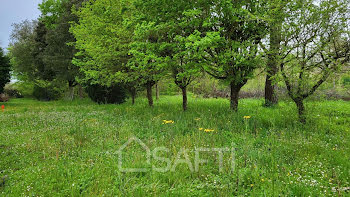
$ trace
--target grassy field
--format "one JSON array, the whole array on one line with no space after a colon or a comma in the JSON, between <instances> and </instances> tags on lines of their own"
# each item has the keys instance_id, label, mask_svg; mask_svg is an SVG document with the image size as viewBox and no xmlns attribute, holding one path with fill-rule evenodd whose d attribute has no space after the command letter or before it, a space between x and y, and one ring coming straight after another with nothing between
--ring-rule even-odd
<instances>
[{"instance_id":1,"label":"grassy field","mask_svg":"<svg viewBox=\"0 0 350 197\"><path fill-rule=\"evenodd\" d=\"M146 100L138 99L135 107L128 103L121 105L97 105L87 100L47 102L39 102L28 99L15 99L5 105L5 110L0 112L0 196L226 196L350 196L350 102L341 101L307 102L308 122L305 126L298 123L296 108L292 102L282 102L276 107L271 109L262 107L263 100L252 100L248 99L240 101L239 113L233 113L228 109L229 101L222 99L209 99L189 98L189 112L181 112L181 97L161 97L153 109L147 107ZM147 168L148 172L122 172L119 168L119 157L116 153L123 144L134 136L138 138L153 151L156 147L164 147L169 150L158 152L176 169L160 172L153 169L167 166L168 162L156 160L152 157L149 164L146 160L146 153L138 143L131 143L123 153L123 167ZM223 153L223 165L220 172L218 154L214 152L201 152L201 157L207 160L196 170L191 169L188 159L194 167L197 147L216 148L230 147L231 153ZM188 150L188 157L183 153L182 161L188 158L187 163L175 165L178 156L184 149Z\"/></svg>"}]
</instances>

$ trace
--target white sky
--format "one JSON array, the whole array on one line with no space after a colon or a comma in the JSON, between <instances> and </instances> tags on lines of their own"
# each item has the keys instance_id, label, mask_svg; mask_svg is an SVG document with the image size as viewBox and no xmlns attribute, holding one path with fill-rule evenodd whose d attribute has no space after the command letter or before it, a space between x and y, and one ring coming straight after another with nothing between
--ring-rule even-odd
<instances>
[{"instance_id":1,"label":"white sky","mask_svg":"<svg viewBox=\"0 0 350 197\"><path fill-rule=\"evenodd\" d=\"M40 14L40 12L38 9L38 5L43 0L0 0L0 47L4 48L8 48L7 47L9 43L9 40L12 29L12 24L14 23L18 23L24 20L28 19L30 20L37 19Z\"/></svg>"}]
</instances>

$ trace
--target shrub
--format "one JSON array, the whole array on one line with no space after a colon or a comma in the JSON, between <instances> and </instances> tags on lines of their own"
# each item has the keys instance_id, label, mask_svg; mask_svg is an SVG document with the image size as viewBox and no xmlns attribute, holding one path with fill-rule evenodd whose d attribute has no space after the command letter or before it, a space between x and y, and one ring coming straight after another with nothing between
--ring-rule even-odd
<instances>
[{"instance_id":1,"label":"shrub","mask_svg":"<svg viewBox=\"0 0 350 197\"><path fill-rule=\"evenodd\" d=\"M34 83L33 82L25 81L27 82L18 81L5 87L5 89L14 89L18 91L23 97L29 97L33 96L34 87Z\"/></svg>"},{"instance_id":2,"label":"shrub","mask_svg":"<svg viewBox=\"0 0 350 197\"><path fill-rule=\"evenodd\" d=\"M85 89L88 95L93 101L98 103L101 104L120 104L125 102L127 97L127 92L123 85L119 84L112 85L111 87L104 86L97 84L93 84L95 85L87 85Z\"/></svg>"},{"instance_id":3,"label":"shrub","mask_svg":"<svg viewBox=\"0 0 350 197\"><path fill-rule=\"evenodd\" d=\"M41 87L37 85L34 86L33 96L38 100L42 101L46 101L57 100L61 95L60 91L56 88L52 87Z\"/></svg>"},{"instance_id":4,"label":"shrub","mask_svg":"<svg viewBox=\"0 0 350 197\"><path fill-rule=\"evenodd\" d=\"M14 98L23 98L23 96L17 89L9 88L5 87L4 93L8 95L9 97Z\"/></svg>"}]
</instances>

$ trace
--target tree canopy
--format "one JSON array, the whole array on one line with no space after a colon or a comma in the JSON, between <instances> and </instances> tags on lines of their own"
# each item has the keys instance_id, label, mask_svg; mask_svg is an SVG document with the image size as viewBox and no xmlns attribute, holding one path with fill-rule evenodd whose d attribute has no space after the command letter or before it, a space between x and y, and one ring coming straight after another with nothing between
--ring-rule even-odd
<instances>
[{"instance_id":1,"label":"tree canopy","mask_svg":"<svg viewBox=\"0 0 350 197\"><path fill-rule=\"evenodd\" d=\"M260 1L250 0L245 1L207 0L181 1L161 0L44 0L39 6L42 14L38 21L26 21L14 26L13 41L10 47L10 54L15 74L20 78L42 83L64 82L70 87L80 84L84 84L109 87L120 84L128 89L134 101L137 91L146 88L149 106L153 106L152 89L160 80L171 77L175 85L181 90L183 97L183 109L187 110L187 88L194 79L199 79L205 73L227 85L230 90L230 108L234 111L238 111L239 93L248 80L254 78L257 71L266 73L265 96L265 105L270 106L279 103L275 91L276 83L283 81L289 96L295 103L298 108L301 122L305 122L303 101L312 94L334 73L344 64L349 61L349 0L314 0L300 1L264 0Z\"/></svg>"}]
</instances>

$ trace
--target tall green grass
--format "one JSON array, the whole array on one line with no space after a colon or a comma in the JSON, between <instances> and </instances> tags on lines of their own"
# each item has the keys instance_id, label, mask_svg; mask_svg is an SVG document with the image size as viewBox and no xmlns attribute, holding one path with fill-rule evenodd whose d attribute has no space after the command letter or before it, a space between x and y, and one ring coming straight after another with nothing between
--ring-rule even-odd
<instances>
[{"instance_id":1,"label":"tall green grass","mask_svg":"<svg viewBox=\"0 0 350 197\"><path fill-rule=\"evenodd\" d=\"M183 113L180 96L163 97L155 103L154 108L149 108L145 99L138 99L135 107L128 103L117 105L98 105L86 100L46 102L39 102L28 99L15 99L5 105L5 111L0 112L0 195L7 196L245 196L320 196L349 195L350 179L350 103L342 101L306 102L308 123L304 126L298 123L296 108L292 102L282 102L274 108L263 108L263 100L244 99L240 101L239 111L235 114L229 110L229 102L224 99L211 99L189 98L189 111ZM181 164L173 171L163 173L154 171L134 173L125 173L120 171L118 165L118 155L114 153L132 136L138 137L151 149L162 146L168 148L169 152L162 154L173 161L182 147L192 150L198 147L218 148L227 147L234 147L235 170L231 170L225 164L225 171L219 172L217 164L217 157L209 153L202 156L209 160L207 164L201 165L198 172L191 172L187 165ZM144 152L140 146L134 144L126 149L123 166L129 167L152 167L145 162ZM156 162L152 160L152 165L165 166L165 162ZM189 156L193 164L194 153L190 151ZM171 120L175 123L163 124L163 120ZM205 133L204 129L215 130ZM251 119L243 119L248 115ZM4 175L6 180L1 181Z\"/></svg>"}]
</instances>

